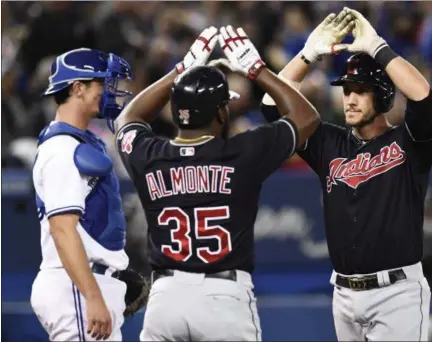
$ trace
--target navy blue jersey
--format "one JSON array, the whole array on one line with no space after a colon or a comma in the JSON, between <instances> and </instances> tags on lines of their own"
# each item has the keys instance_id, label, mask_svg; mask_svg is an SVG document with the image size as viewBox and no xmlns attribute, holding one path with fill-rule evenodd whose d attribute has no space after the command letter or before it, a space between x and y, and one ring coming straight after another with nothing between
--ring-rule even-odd
<instances>
[{"instance_id":1,"label":"navy blue jersey","mask_svg":"<svg viewBox=\"0 0 432 342\"><path fill-rule=\"evenodd\" d=\"M396 268L417 263L422 259L424 208L424 202L428 185L428 178L432 163L432 95L419 102L407 100L405 121L402 125L391 128L371 140L363 141L356 137L352 129L322 122L317 130L297 152L318 175L322 185L325 225L329 254L334 268L337 272L348 275L373 273L382 270ZM279 115L275 106L262 105L263 114L269 118Z\"/></svg>"},{"instance_id":2,"label":"navy blue jersey","mask_svg":"<svg viewBox=\"0 0 432 342\"><path fill-rule=\"evenodd\" d=\"M429 98L420 102L408 101L407 105L405 121L402 125L390 128L380 135L368 141L359 140L350 129L326 123L321 124L298 153L318 175L322 184L326 232L330 257L336 271L345 274L362 274L409 265L419 262L422 257L423 235L424 201L428 185L428 177L432 163L432 99L430 95Z\"/></svg>"},{"instance_id":3,"label":"navy blue jersey","mask_svg":"<svg viewBox=\"0 0 432 342\"><path fill-rule=\"evenodd\" d=\"M253 272L253 263L254 223L256 218L261 187L264 180L295 152L297 141L297 132L293 123L285 118L281 120L235 136L227 140L217 137L205 136L193 141L163 139L155 136L148 125L137 123L130 123L121 128L117 136L117 146L123 162L137 190L147 218L148 226L149 261L153 269L175 269L192 272L216 272L232 269L237 269Z\"/></svg>"}]
</instances>

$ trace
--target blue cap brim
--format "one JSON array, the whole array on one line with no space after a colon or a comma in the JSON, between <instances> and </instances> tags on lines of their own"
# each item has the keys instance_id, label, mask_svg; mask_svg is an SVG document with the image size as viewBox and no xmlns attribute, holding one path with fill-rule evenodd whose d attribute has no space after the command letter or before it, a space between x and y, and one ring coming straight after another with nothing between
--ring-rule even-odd
<instances>
[{"instance_id":1,"label":"blue cap brim","mask_svg":"<svg viewBox=\"0 0 432 342\"><path fill-rule=\"evenodd\" d=\"M42 96L52 95L53 94L67 87L75 81L70 81L68 82L60 83L53 85L49 86L42 94Z\"/></svg>"}]
</instances>

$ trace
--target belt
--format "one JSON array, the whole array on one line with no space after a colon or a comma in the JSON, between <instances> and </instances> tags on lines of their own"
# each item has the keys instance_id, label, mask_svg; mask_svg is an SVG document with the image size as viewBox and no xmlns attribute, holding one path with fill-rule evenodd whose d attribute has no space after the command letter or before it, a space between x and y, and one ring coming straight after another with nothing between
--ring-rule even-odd
<instances>
[{"instance_id":1,"label":"belt","mask_svg":"<svg viewBox=\"0 0 432 342\"><path fill-rule=\"evenodd\" d=\"M375 289L380 287L377 274L370 275L357 277L349 277L343 276L338 274L336 278L336 285L347 288L357 291L361 291ZM407 279L405 272L401 268L396 270L390 271L388 272L390 284L394 284L396 281Z\"/></svg>"},{"instance_id":2,"label":"belt","mask_svg":"<svg viewBox=\"0 0 432 342\"><path fill-rule=\"evenodd\" d=\"M227 271L223 271L215 273L207 273L205 274L205 278L225 279L226 280L237 281L237 274L235 270L229 270ZM165 270L156 270L151 273L151 282L152 284L157 280L164 277L170 277L174 275L175 270L167 269Z\"/></svg>"},{"instance_id":3,"label":"belt","mask_svg":"<svg viewBox=\"0 0 432 342\"><path fill-rule=\"evenodd\" d=\"M92 272L97 274L106 275L106 271L107 271L109 267L108 266L96 263L95 262L91 268ZM120 274L120 272L118 271L116 271L111 274L111 277L118 279Z\"/></svg>"}]
</instances>

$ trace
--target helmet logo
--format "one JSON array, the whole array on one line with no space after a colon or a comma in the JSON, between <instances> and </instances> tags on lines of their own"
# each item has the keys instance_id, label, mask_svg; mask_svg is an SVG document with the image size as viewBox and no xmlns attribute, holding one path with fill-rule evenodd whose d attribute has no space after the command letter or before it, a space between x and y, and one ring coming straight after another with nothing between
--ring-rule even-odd
<instances>
[{"instance_id":1,"label":"helmet logo","mask_svg":"<svg viewBox=\"0 0 432 342\"><path fill-rule=\"evenodd\" d=\"M190 114L188 109L180 109L179 112L179 118L182 124L186 125L189 124Z\"/></svg>"},{"instance_id":2,"label":"helmet logo","mask_svg":"<svg viewBox=\"0 0 432 342\"><path fill-rule=\"evenodd\" d=\"M349 66L348 70L347 71L348 74L358 74L358 69L352 66Z\"/></svg>"}]
</instances>

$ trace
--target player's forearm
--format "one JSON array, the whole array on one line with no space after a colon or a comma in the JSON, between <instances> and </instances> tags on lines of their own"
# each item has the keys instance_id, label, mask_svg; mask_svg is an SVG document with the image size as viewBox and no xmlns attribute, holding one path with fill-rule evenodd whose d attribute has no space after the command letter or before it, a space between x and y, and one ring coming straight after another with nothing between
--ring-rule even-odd
<instances>
[{"instance_id":1,"label":"player's forearm","mask_svg":"<svg viewBox=\"0 0 432 342\"><path fill-rule=\"evenodd\" d=\"M301 83L309 70L309 65L304 62L301 58L301 54L300 53L292 59L281 71L277 76L288 82L292 86L298 90L300 89ZM266 93L263 98L262 102L264 105L268 105L275 106L274 98L273 100L270 95Z\"/></svg>"},{"instance_id":2,"label":"player's forearm","mask_svg":"<svg viewBox=\"0 0 432 342\"><path fill-rule=\"evenodd\" d=\"M420 72L410 63L401 57L396 57L390 61L385 70L394 83L397 88L409 99L416 101L420 101L424 99L429 95L430 89L430 85Z\"/></svg>"},{"instance_id":3,"label":"player's forearm","mask_svg":"<svg viewBox=\"0 0 432 342\"><path fill-rule=\"evenodd\" d=\"M88 259L83 244L76 227L78 221L77 218L65 216L73 216L78 217L75 215L59 215L50 219L50 231L60 258L65 269L72 281L87 300L101 295L100 289L93 274L90 269Z\"/></svg>"},{"instance_id":4,"label":"player's forearm","mask_svg":"<svg viewBox=\"0 0 432 342\"><path fill-rule=\"evenodd\" d=\"M137 122L151 123L160 110L166 105L169 100L171 87L178 73L175 69L165 76L142 91L125 107L118 119L118 128L129 122Z\"/></svg>"},{"instance_id":5,"label":"player's forearm","mask_svg":"<svg viewBox=\"0 0 432 342\"><path fill-rule=\"evenodd\" d=\"M282 116L286 116L294 122L299 133L299 145L302 145L307 139L316 129L320 121L320 117L318 113L311 103L298 91L293 87L279 78L279 77L266 68L259 75L256 79L257 83L272 97L276 104L277 109Z\"/></svg>"},{"instance_id":6,"label":"player's forearm","mask_svg":"<svg viewBox=\"0 0 432 342\"><path fill-rule=\"evenodd\" d=\"M310 69L310 64L306 64L301 58L301 54L299 53L283 68L279 74L281 77L287 80L300 83L301 82L302 82L304 78Z\"/></svg>"}]
</instances>

